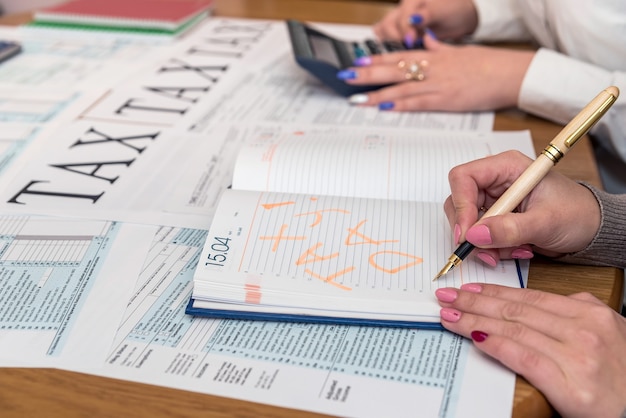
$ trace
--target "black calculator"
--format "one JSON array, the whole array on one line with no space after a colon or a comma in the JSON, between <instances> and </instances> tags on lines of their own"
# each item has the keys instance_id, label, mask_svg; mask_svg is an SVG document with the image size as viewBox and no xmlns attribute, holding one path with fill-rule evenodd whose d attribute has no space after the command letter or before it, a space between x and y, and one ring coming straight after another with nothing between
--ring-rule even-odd
<instances>
[{"instance_id":1,"label":"black calculator","mask_svg":"<svg viewBox=\"0 0 626 418\"><path fill-rule=\"evenodd\" d=\"M347 96L380 88L385 85L350 85L337 78L337 73L342 70L354 66L355 59L366 56L408 49L402 43L389 41L381 42L370 39L362 41L346 41L335 38L299 21L291 19L286 21L295 60L298 65L316 77L323 83L331 88L337 93L343 96Z\"/></svg>"}]
</instances>

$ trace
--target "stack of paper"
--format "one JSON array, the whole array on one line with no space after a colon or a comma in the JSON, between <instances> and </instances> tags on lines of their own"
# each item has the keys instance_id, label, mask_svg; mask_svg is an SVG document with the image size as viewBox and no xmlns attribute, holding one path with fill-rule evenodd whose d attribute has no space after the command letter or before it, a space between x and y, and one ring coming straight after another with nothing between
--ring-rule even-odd
<instances>
[{"instance_id":1,"label":"stack of paper","mask_svg":"<svg viewBox=\"0 0 626 418\"><path fill-rule=\"evenodd\" d=\"M28 26L58 29L69 29L122 32L153 35L177 36L188 30L207 16L211 9L211 0L113 0L102 1L86 0L72 0L61 4L40 10L35 13L33 21Z\"/></svg>"}]
</instances>

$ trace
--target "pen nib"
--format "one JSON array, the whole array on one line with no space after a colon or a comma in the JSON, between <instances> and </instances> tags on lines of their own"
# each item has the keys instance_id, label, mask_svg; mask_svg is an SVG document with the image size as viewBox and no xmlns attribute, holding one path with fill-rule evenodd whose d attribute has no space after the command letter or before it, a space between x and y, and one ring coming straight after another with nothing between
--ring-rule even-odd
<instances>
[{"instance_id":1,"label":"pen nib","mask_svg":"<svg viewBox=\"0 0 626 418\"><path fill-rule=\"evenodd\" d=\"M444 267L441 270L434 278L433 281L435 281L439 279L442 276L449 272L454 266L453 262L449 261L448 261Z\"/></svg>"},{"instance_id":2,"label":"pen nib","mask_svg":"<svg viewBox=\"0 0 626 418\"><path fill-rule=\"evenodd\" d=\"M441 270L434 278L433 281L437 280L442 276L446 274L453 268L457 266L457 265L461 263L462 259L455 254L452 254L446 264Z\"/></svg>"}]
</instances>

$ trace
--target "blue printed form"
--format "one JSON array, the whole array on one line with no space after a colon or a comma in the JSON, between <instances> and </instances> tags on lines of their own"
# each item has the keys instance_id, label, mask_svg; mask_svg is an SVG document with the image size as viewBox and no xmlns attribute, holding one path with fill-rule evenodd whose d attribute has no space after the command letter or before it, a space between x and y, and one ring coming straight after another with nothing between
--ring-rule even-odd
<instances>
[{"instance_id":1,"label":"blue printed form","mask_svg":"<svg viewBox=\"0 0 626 418\"><path fill-rule=\"evenodd\" d=\"M136 276L124 282L124 277L115 278L102 271L106 262L116 261L131 271L136 270L124 258L114 254L113 246L121 238L128 239L126 232L120 236L121 224L107 221L92 221L66 220L20 216L0 216L0 339L11 339L11 345L1 344L0 359L16 357L36 363L47 356L61 356L69 339L95 289L102 288L97 279L111 279L107 286L112 286L113 292L101 293L100 311L106 313L116 306L119 302L106 298L107 294L126 293L132 289ZM26 353L34 355L29 358Z\"/></svg>"}]
</instances>

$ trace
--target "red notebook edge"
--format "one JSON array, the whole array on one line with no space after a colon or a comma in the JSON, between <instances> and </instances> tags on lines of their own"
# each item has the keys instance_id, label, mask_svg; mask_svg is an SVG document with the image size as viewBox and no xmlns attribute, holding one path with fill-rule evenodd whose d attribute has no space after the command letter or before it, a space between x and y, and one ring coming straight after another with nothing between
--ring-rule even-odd
<instances>
[{"instance_id":1,"label":"red notebook edge","mask_svg":"<svg viewBox=\"0 0 626 418\"><path fill-rule=\"evenodd\" d=\"M146 27L156 27L173 29L182 25L201 14L208 14L212 7L212 0L206 0L107 0L102 2L93 0L72 0L61 4L37 10L34 15L34 21L40 21L94 24L103 23L112 24L116 21L125 26L135 23L139 26Z\"/></svg>"}]
</instances>

